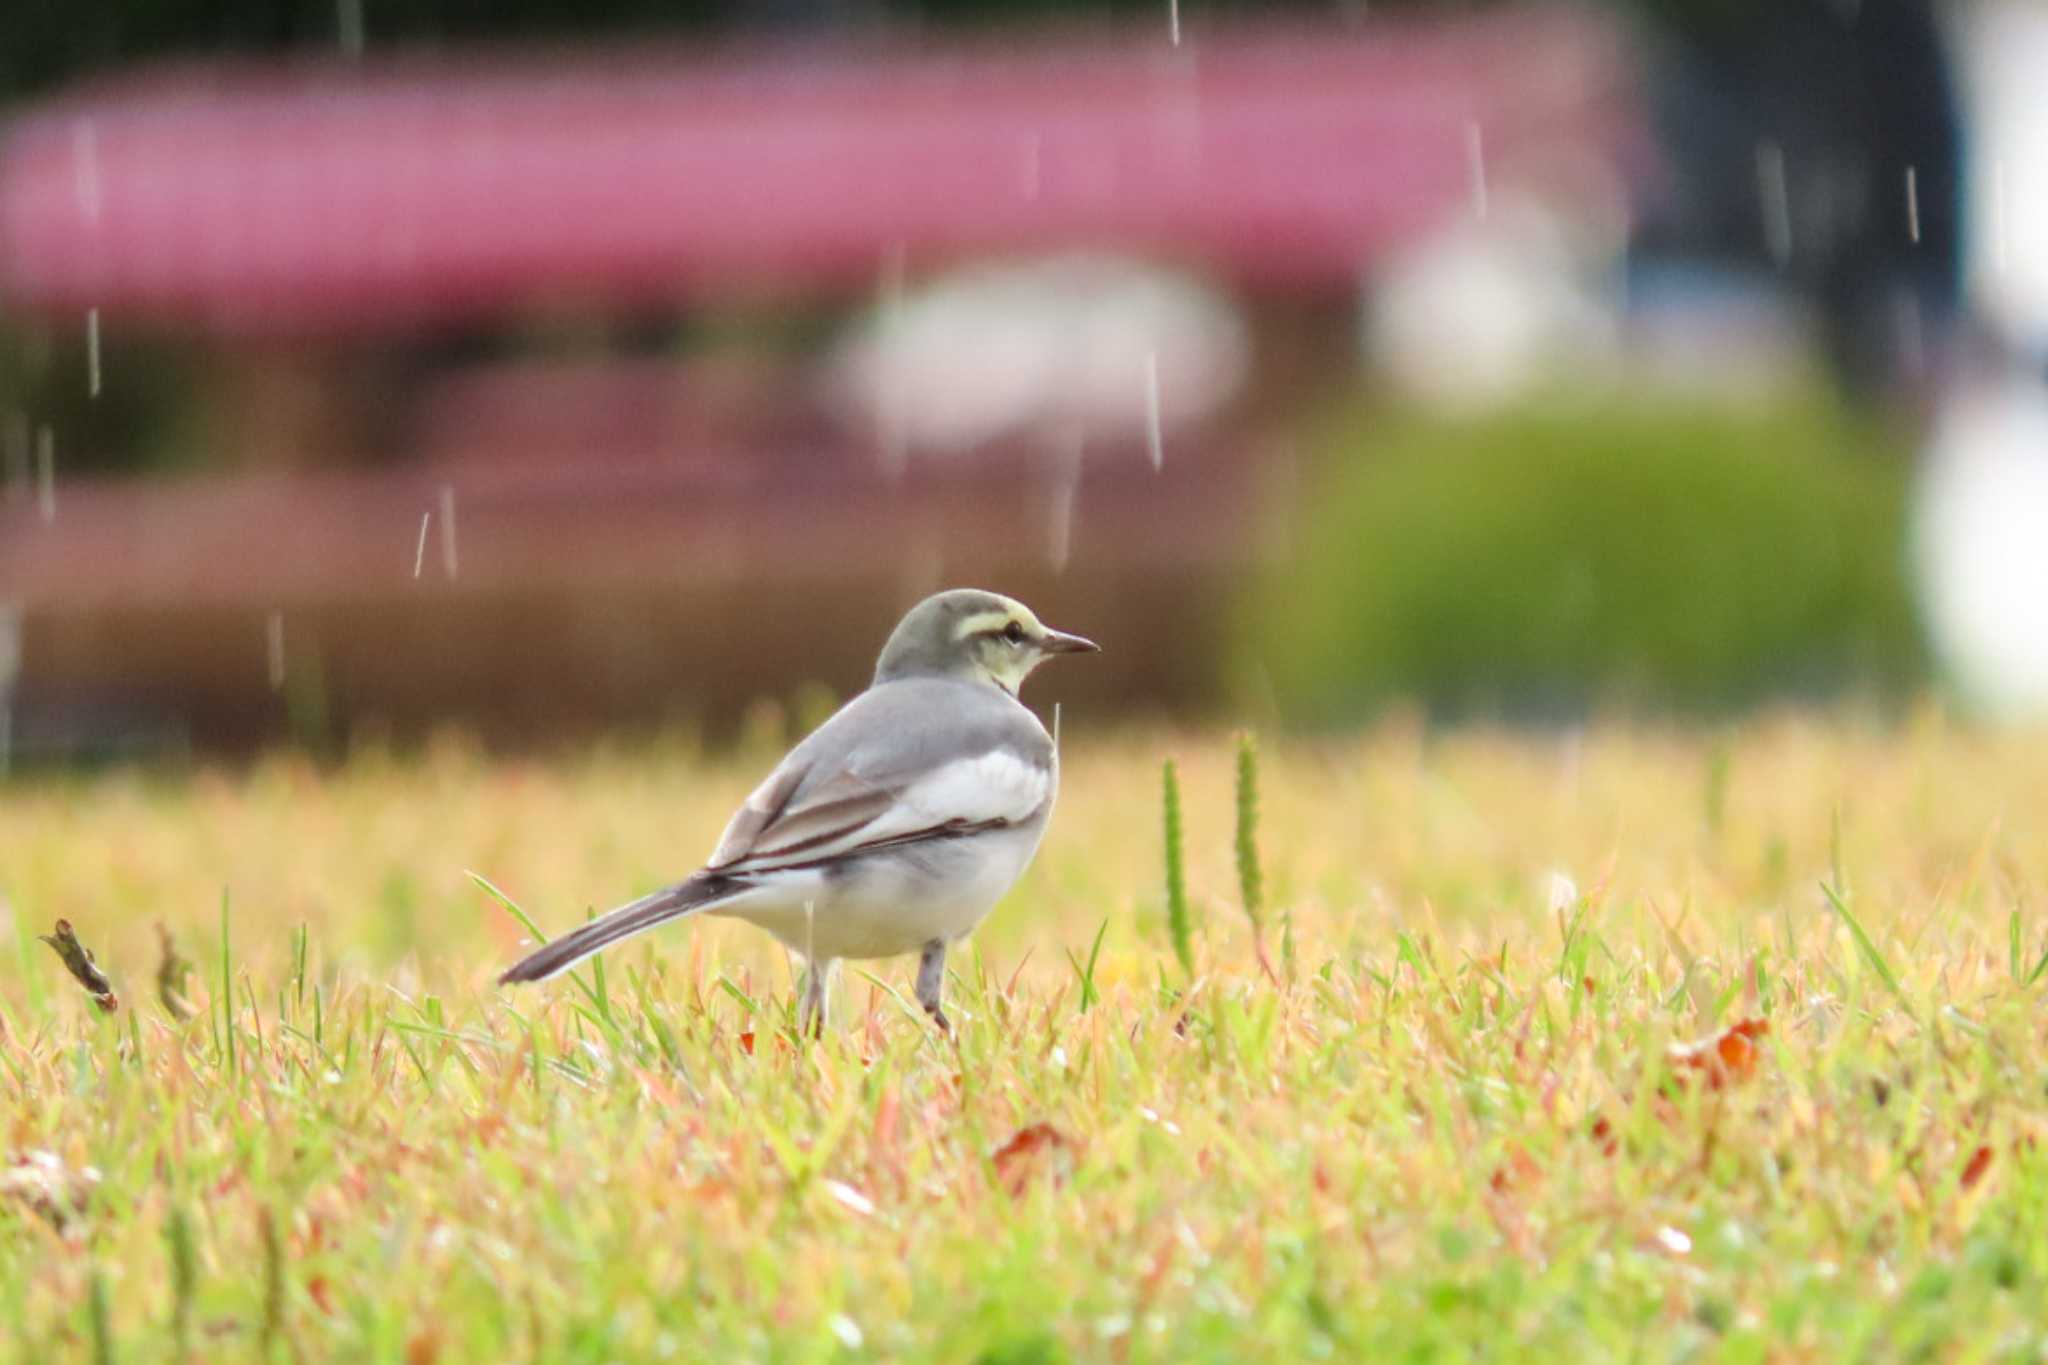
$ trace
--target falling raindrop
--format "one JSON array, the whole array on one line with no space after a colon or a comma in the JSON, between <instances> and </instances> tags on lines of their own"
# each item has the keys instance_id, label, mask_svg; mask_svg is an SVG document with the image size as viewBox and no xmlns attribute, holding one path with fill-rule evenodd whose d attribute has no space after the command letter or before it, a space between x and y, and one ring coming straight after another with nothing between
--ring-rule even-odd
<instances>
[{"instance_id":1,"label":"falling raindrop","mask_svg":"<svg viewBox=\"0 0 2048 1365\"><path fill-rule=\"evenodd\" d=\"M4 456L6 481L5 498L9 504L26 501L32 483L31 466L31 434L27 414L16 411L9 414L4 431L0 431L0 456Z\"/></svg>"},{"instance_id":2,"label":"falling raindrop","mask_svg":"<svg viewBox=\"0 0 2048 1365\"><path fill-rule=\"evenodd\" d=\"M73 128L74 189L81 216L87 224L96 226L100 220L102 201L96 130L93 120L87 118L76 121Z\"/></svg>"},{"instance_id":3,"label":"falling raindrop","mask_svg":"<svg viewBox=\"0 0 2048 1365\"><path fill-rule=\"evenodd\" d=\"M269 685L273 691L280 691L284 686L286 674L284 619L282 611L274 609L268 613L266 626Z\"/></svg>"},{"instance_id":4,"label":"falling raindrop","mask_svg":"<svg viewBox=\"0 0 2048 1365\"><path fill-rule=\"evenodd\" d=\"M1486 218L1488 211L1488 193L1481 126L1475 119L1466 124L1466 146L1471 192L1475 216L1480 219Z\"/></svg>"},{"instance_id":5,"label":"falling raindrop","mask_svg":"<svg viewBox=\"0 0 2048 1365\"><path fill-rule=\"evenodd\" d=\"M1793 249L1792 228L1784 151L1777 143L1766 141L1758 145L1756 156L1758 181L1766 243L1773 262L1781 268L1789 263Z\"/></svg>"},{"instance_id":6,"label":"falling raindrop","mask_svg":"<svg viewBox=\"0 0 2048 1365\"><path fill-rule=\"evenodd\" d=\"M880 458L884 475L892 481L902 476L907 462L908 399L903 352L905 255L901 242L893 242L883 252L877 287L878 335L881 361L876 410Z\"/></svg>"},{"instance_id":7,"label":"falling raindrop","mask_svg":"<svg viewBox=\"0 0 2048 1365\"><path fill-rule=\"evenodd\" d=\"M1049 531L1049 561L1055 573L1064 572L1070 557L1074 514L1085 444L1083 432L1077 425L1064 431L1052 459L1051 505Z\"/></svg>"},{"instance_id":8,"label":"falling raindrop","mask_svg":"<svg viewBox=\"0 0 2048 1365\"><path fill-rule=\"evenodd\" d=\"M1062 716L1061 703L1055 700L1054 706L1052 732L1051 736L1054 752L1058 752L1060 740Z\"/></svg>"},{"instance_id":9,"label":"falling raindrop","mask_svg":"<svg viewBox=\"0 0 2048 1365\"><path fill-rule=\"evenodd\" d=\"M2005 163L2001 160L1994 165L1994 260L1997 271L2001 274L2006 272L2008 257L2008 226Z\"/></svg>"},{"instance_id":10,"label":"falling raindrop","mask_svg":"<svg viewBox=\"0 0 2048 1365\"><path fill-rule=\"evenodd\" d=\"M360 58L364 48L364 17L362 0L336 0L337 16L337 29L339 45L344 55L352 59Z\"/></svg>"},{"instance_id":11,"label":"falling raindrop","mask_svg":"<svg viewBox=\"0 0 2048 1365\"><path fill-rule=\"evenodd\" d=\"M38 427L36 444L37 484L37 500L40 519L46 524L54 521L56 514L56 497L54 475L54 432L49 425Z\"/></svg>"},{"instance_id":12,"label":"falling raindrop","mask_svg":"<svg viewBox=\"0 0 2048 1365\"><path fill-rule=\"evenodd\" d=\"M1909 165L1905 172L1905 186L1909 239L1916 246L1921 240L1920 218L1917 191L1917 168Z\"/></svg>"},{"instance_id":13,"label":"falling raindrop","mask_svg":"<svg viewBox=\"0 0 2048 1365\"><path fill-rule=\"evenodd\" d=\"M91 398L99 398L102 386L100 331L100 315L98 307L90 307L86 314L87 359L88 371L88 393Z\"/></svg>"},{"instance_id":14,"label":"falling raindrop","mask_svg":"<svg viewBox=\"0 0 2048 1365\"><path fill-rule=\"evenodd\" d=\"M11 771L11 753L14 681L18 677L21 658L21 613L19 608L10 604L0 604L0 778L5 776Z\"/></svg>"},{"instance_id":15,"label":"falling raindrop","mask_svg":"<svg viewBox=\"0 0 2048 1365\"><path fill-rule=\"evenodd\" d=\"M1146 430L1151 463L1155 473L1163 468L1163 445L1158 354L1156 349L1148 353L1146 365Z\"/></svg>"},{"instance_id":16,"label":"falling raindrop","mask_svg":"<svg viewBox=\"0 0 2048 1365\"><path fill-rule=\"evenodd\" d=\"M417 541L413 577L416 581L421 577L432 515L431 510L422 514Z\"/></svg>"},{"instance_id":17,"label":"falling raindrop","mask_svg":"<svg viewBox=\"0 0 2048 1365\"><path fill-rule=\"evenodd\" d=\"M452 485L445 485L440 489L441 535L442 558L445 576L452 581L457 577L458 565L455 514L455 493Z\"/></svg>"}]
</instances>

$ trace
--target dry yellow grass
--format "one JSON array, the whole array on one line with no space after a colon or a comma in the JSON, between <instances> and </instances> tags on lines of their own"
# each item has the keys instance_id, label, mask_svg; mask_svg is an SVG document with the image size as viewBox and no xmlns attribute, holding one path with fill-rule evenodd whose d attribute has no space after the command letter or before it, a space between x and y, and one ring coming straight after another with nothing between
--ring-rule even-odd
<instances>
[{"instance_id":1,"label":"dry yellow grass","mask_svg":"<svg viewBox=\"0 0 2048 1365\"><path fill-rule=\"evenodd\" d=\"M405 761L363 753L334 771L282 757L245 772L33 778L0 789L0 877L20 951L1 966L6 1161L46 1152L0 1193L0 1294L24 1358L209 1359L270 1353L332 1359L1133 1359L1500 1356L1806 1358L2039 1354L2048 1281L2040 960L2048 942L2048 737L1974 733L1927 708L1902 723L1780 715L1713 732L1614 725L1549 735L1389 724L1361 737L1267 748L1261 773L1270 981L1236 904L1229 735L1146 733L1070 741L1062 804L1037 865L955 966L952 1044L903 1005L909 963L843 977L833 1036L811 1046L787 1038L790 971L778 948L746 926L699 921L610 954L602 978L513 992L491 986L522 933L463 873L481 871L551 930L690 868L770 755L705 762L681 744L496 762L452 742ZM1173 754L1184 791L1198 976L1187 982L1165 943L1158 760ZM34 936L62 916L101 957L124 1003L103 1019ZM1666 1052L1750 1016L1769 1020L1756 1054L1716 1085ZM155 997L157 919L199 965L196 1019L176 1023ZM1080 967L1107 922L1085 1011Z\"/></svg>"}]
</instances>

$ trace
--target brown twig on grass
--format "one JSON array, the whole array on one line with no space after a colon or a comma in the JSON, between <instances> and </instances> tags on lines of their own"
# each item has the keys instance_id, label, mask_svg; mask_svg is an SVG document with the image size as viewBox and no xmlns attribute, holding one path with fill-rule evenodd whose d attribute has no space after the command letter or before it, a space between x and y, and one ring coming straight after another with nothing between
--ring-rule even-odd
<instances>
[{"instance_id":1,"label":"brown twig on grass","mask_svg":"<svg viewBox=\"0 0 2048 1365\"><path fill-rule=\"evenodd\" d=\"M68 920L60 919L55 924L53 934L40 936L58 955L70 973L89 994L102 1012L111 1013L118 1008L119 1002L110 980L97 965L91 952L77 939Z\"/></svg>"}]
</instances>

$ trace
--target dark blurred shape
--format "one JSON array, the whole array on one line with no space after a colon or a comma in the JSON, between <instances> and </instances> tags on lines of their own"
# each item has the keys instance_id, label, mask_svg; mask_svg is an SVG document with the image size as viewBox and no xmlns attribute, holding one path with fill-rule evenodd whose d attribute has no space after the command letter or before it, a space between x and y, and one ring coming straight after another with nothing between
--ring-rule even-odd
<instances>
[{"instance_id":1,"label":"dark blurred shape","mask_svg":"<svg viewBox=\"0 0 2048 1365\"><path fill-rule=\"evenodd\" d=\"M1960 308L1962 152L1951 42L1931 0L1772 0L1766 4L1672 6L1651 30L1648 91L1668 172L1660 191L1645 194L1632 252L1638 261L1706 262L1766 275L1813 305L1836 373L1863 394L1924 393Z\"/></svg>"}]
</instances>

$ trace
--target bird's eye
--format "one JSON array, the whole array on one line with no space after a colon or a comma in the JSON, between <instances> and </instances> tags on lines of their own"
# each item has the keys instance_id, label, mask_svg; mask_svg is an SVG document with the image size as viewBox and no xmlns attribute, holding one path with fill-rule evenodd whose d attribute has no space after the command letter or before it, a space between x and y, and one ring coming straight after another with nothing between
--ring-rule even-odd
<instances>
[{"instance_id":1,"label":"bird's eye","mask_svg":"<svg viewBox=\"0 0 2048 1365\"><path fill-rule=\"evenodd\" d=\"M1013 645L1023 644L1024 639L1024 633L1020 623L1012 620L1003 631L1003 638Z\"/></svg>"}]
</instances>

